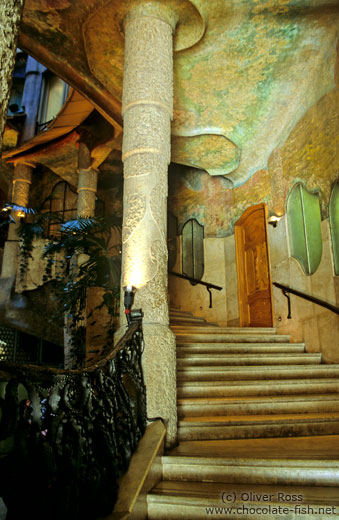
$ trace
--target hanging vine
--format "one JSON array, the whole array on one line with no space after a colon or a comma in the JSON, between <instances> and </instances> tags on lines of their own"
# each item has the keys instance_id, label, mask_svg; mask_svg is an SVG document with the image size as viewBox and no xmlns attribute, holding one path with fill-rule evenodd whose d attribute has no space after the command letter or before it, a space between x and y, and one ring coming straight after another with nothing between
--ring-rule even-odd
<instances>
[{"instance_id":1,"label":"hanging vine","mask_svg":"<svg viewBox=\"0 0 339 520\"><path fill-rule=\"evenodd\" d=\"M113 342L114 326L114 318L117 314L118 309L120 274L120 266L119 245L110 245L112 229L120 228L120 219L113 216L107 217L79 218L71 220L65 223L61 222L58 214L47 212L43 213L36 211L29 219L22 221L19 229L20 251L20 276L23 281L28 268L28 262L32 255L35 239L46 238L46 243L42 257L46 259L43 282L50 281L53 291L53 297L57 300L59 317L66 316L67 323L71 334L71 353L74 360L74 366L82 366L85 358L85 336L86 328L83 324L86 312L87 289L91 287L98 287L104 289L101 303L97 308L106 308L109 316L109 321L106 328L105 347L105 352L111 348ZM59 232L53 236L48 236L51 223L59 225ZM79 264L78 259L80 254L86 256L83 262Z\"/></svg>"}]
</instances>

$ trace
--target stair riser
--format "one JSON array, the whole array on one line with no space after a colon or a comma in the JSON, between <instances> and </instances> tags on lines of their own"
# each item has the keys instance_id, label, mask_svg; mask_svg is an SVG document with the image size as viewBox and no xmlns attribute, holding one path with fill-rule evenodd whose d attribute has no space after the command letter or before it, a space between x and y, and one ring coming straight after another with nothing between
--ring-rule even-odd
<instances>
[{"instance_id":1,"label":"stair riser","mask_svg":"<svg viewBox=\"0 0 339 520\"><path fill-rule=\"evenodd\" d=\"M197 325L197 326L204 325L208 326L207 322L202 318L193 317L187 316L175 316L171 317L171 323L175 323L182 324L186 323L190 325L190 324Z\"/></svg>"},{"instance_id":2,"label":"stair riser","mask_svg":"<svg viewBox=\"0 0 339 520\"><path fill-rule=\"evenodd\" d=\"M289 341L289 336L268 335L264 336L253 335L255 334L248 335L240 334L236 335L228 334L208 334L207 332L203 334L180 334L176 333L177 341L179 343L205 343L203 342L212 343L257 343L285 343Z\"/></svg>"},{"instance_id":3,"label":"stair riser","mask_svg":"<svg viewBox=\"0 0 339 520\"><path fill-rule=\"evenodd\" d=\"M301 365L320 364L321 360L321 356L304 354L299 355L295 354L290 355L286 354L273 356L258 354L259 355L247 354L248 355L234 354L227 355L211 354L210 356L196 355L190 355L177 357L177 365L179 369L182 367L192 367L199 366L203 367L214 366L259 366Z\"/></svg>"},{"instance_id":4,"label":"stair riser","mask_svg":"<svg viewBox=\"0 0 339 520\"><path fill-rule=\"evenodd\" d=\"M163 480L173 480L199 482L204 481L208 482L231 483L243 483L257 485L287 485L322 486L335 487L339 486L339 475L338 468L309 468L295 466L286 468L280 467L270 467L266 465L265 467L249 465L228 465L215 466L188 464L163 464Z\"/></svg>"},{"instance_id":5,"label":"stair riser","mask_svg":"<svg viewBox=\"0 0 339 520\"><path fill-rule=\"evenodd\" d=\"M257 385L229 386L204 387L203 385L199 386L190 386L188 382L187 385L177 387L178 398L201 397L220 397L263 396L308 394L329 393L339 393L339 383L328 383L325 381L324 383L316 384L307 384L299 385L296 383L291 382L291 384L279 385L276 383L271 384L259 383Z\"/></svg>"},{"instance_id":6,"label":"stair riser","mask_svg":"<svg viewBox=\"0 0 339 520\"><path fill-rule=\"evenodd\" d=\"M262 511L266 511L268 507L267 503L256 504L244 503L233 505L237 509L236 515L234 509L232 513L227 514L226 510L232 507L232 504L223 504L217 498L213 502L205 500L198 505L189 505L189 497L185 503L168 503L170 497L166 497L163 503L160 501L148 503L148 520L177 520L183 518L193 520L203 520L210 519L231 518L237 520L259 520L264 518L268 520L300 520L304 518L308 520L333 519L338 518L338 513L329 515L307 513L300 515L297 509L296 514L293 503L288 506L292 511L287 514L278 515L277 513L272 514L268 513L263 514ZM205 509L210 507L225 508L221 512L214 514L207 514ZM326 504L318 505L309 506L309 511L317 511L322 506L325 512L329 506ZM276 504L270 507L277 507L283 504ZM302 504L301 507L306 507L305 511L307 511L307 505ZM338 512L338 507L334 510ZM254 512L258 510L258 515Z\"/></svg>"},{"instance_id":7,"label":"stair riser","mask_svg":"<svg viewBox=\"0 0 339 520\"><path fill-rule=\"evenodd\" d=\"M215 326L215 324L209 323L206 322L208 329L204 329L204 333L211 334L223 334L235 336L243 335L248 336L254 335L260 337L270 335L278 336L279 337L283 336L288 337L287 335L276 335L276 328L268 328L250 327L246 328L236 327L223 327ZM195 327L186 327L177 325L179 326L172 327L174 331L179 334L195 334Z\"/></svg>"},{"instance_id":8,"label":"stair riser","mask_svg":"<svg viewBox=\"0 0 339 520\"><path fill-rule=\"evenodd\" d=\"M216 387L205 389L202 387L178 387L178 398L211 397L234 397L257 396L276 396L281 395L316 394L320 393L333 394L339 393L339 384L337 383L330 385L326 383L322 385L292 386L278 386L274 385L246 386L240 388L236 387Z\"/></svg>"},{"instance_id":9,"label":"stair riser","mask_svg":"<svg viewBox=\"0 0 339 520\"><path fill-rule=\"evenodd\" d=\"M313 413L339 411L339 399L331 401L325 401L305 402L305 401L286 403L281 403L229 404L205 404L195 405L185 404L178 406L178 417L208 416L247 415L271 414L298 413Z\"/></svg>"},{"instance_id":10,"label":"stair riser","mask_svg":"<svg viewBox=\"0 0 339 520\"><path fill-rule=\"evenodd\" d=\"M311 366L309 365L305 366L301 365L296 367L292 365L285 367L283 366L276 368L269 366L262 366L252 365L247 368L230 366L226 368L222 367L204 368L206 367L192 368L188 367L178 368L177 375L178 382L185 381L219 381L254 380L277 379L294 379L327 378L339 378L339 368L334 368L329 365Z\"/></svg>"},{"instance_id":11,"label":"stair riser","mask_svg":"<svg viewBox=\"0 0 339 520\"><path fill-rule=\"evenodd\" d=\"M177 342L177 356L180 357L195 354L248 354L262 354L301 353L305 351L304 345L300 344L269 344L265 345L251 344L220 344L216 343L196 344L185 343L179 344Z\"/></svg>"},{"instance_id":12,"label":"stair riser","mask_svg":"<svg viewBox=\"0 0 339 520\"><path fill-rule=\"evenodd\" d=\"M309 422L311 423L304 422L300 424L255 424L236 426L238 425L222 426L206 426L194 427L184 426L186 427L179 426L178 433L178 437L179 441L194 440L240 439L263 438L286 437L339 434L339 421L333 422Z\"/></svg>"}]
</instances>

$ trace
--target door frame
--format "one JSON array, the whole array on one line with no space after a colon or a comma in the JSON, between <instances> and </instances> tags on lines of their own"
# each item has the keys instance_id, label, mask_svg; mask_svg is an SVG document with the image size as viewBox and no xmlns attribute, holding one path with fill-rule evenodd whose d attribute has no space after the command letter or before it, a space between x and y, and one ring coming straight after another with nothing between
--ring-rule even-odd
<instances>
[{"instance_id":1,"label":"door frame","mask_svg":"<svg viewBox=\"0 0 339 520\"><path fill-rule=\"evenodd\" d=\"M234 225L236 256L238 291L238 299L239 311L240 327L249 327L249 319L247 311L247 298L246 281L244 276L245 270L245 259L242 245L243 243L243 228L241 227L245 220L253 213L259 209L264 209L264 220L266 243L267 247L268 267L269 289L271 304L272 320L271 327L273 327L274 316L273 303L273 296L269 248L267 224L268 212L267 206L264 202L248 207Z\"/></svg>"}]
</instances>

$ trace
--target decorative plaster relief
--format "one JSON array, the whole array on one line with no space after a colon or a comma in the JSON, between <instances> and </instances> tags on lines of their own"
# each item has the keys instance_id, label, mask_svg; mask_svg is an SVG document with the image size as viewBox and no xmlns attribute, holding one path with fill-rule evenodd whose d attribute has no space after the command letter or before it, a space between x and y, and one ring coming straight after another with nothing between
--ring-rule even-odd
<instances>
[{"instance_id":1,"label":"decorative plaster relief","mask_svg":"<svg viewBox=\"0 0 339 520\"><path fill-rule=\"evenodd\" d=\"M124 201L124 224L122 232L122 243L125 244L130 238L133 233L137 228L140 223L144 217L146 210L146 197L135 192L128 194Z\"/></svg>"}]
</instances>

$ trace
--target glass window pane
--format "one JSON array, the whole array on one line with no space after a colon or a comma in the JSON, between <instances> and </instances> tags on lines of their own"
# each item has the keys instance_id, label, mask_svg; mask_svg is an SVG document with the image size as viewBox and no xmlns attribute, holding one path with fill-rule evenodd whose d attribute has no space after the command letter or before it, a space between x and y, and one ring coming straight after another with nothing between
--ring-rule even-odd
<instances>
[{"instance_id":1,"label":"glass window pane","mask_svg":"<svg viewBox=\"0 0 339 520\"><path fill-rule=\"evenodd\" d=\"M331 231L334 266L335 275L339 276L339 182L336 182L333 188L330 199L329 210L330 227Z\"/></svg>"},{"instance_id":2,"label":"glass window pane","mask_svg":"<svg viewBox=\"0 0 339 520\"><path fill-rule=\"evenodd\" d=\"M202 278L204 270L204 252L203 248L204 228L195 219L191 219L185 223L182 232L182 264L183 274L199 280Z\"/></svg>"},{"instance_id":3,"label":"glass window pane","mask_svg":"<svg viewBox=\"0 0 339 520\"><path fill-rule=\"evenodd\" d=\"M297 184L292 190L288 198L287 209L289 239L291 256L298 260L305 274L310 275L316 271L320 263L322 254L321 217L319 199L318 195L310 192L301 184Z\"/></svg>"}]
</instances>

